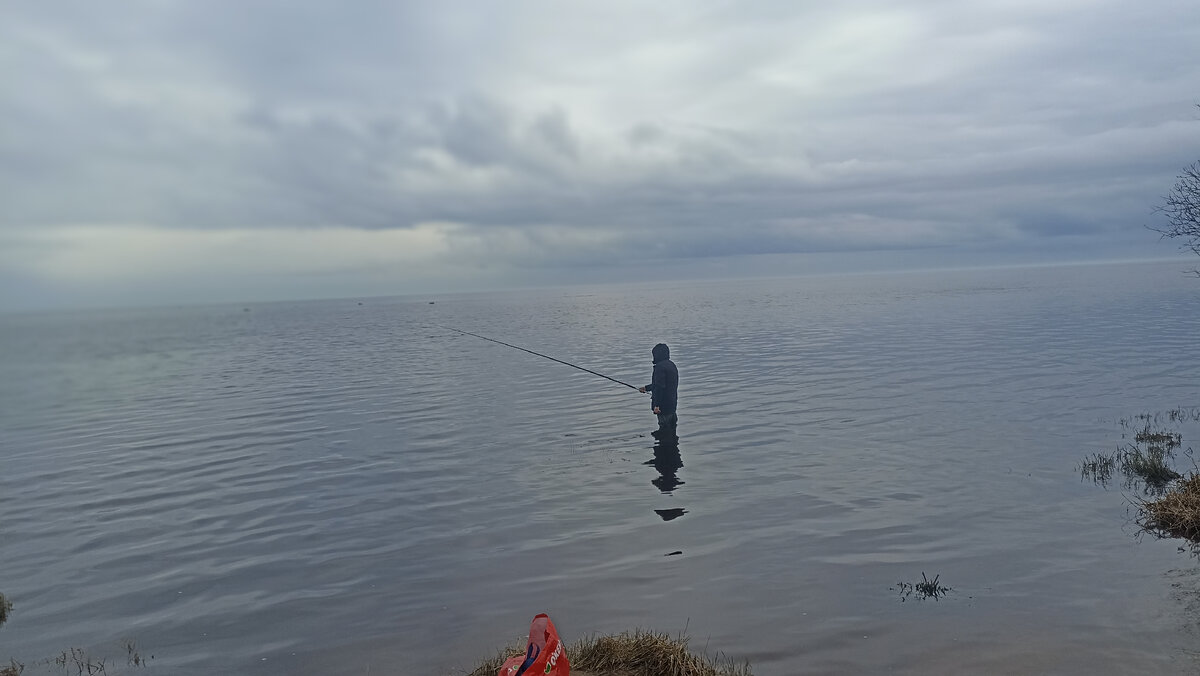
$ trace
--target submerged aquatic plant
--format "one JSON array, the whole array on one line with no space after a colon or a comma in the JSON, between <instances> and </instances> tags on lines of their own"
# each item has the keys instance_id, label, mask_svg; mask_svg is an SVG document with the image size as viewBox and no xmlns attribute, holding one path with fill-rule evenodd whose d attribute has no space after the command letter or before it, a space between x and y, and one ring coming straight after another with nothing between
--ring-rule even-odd
<instances>
[{"instance_id":1,"label":"submerged aquatic plant","mask_svg":"<svg viewBox=\"0 0 1200 676\"><path fill-rule=\"evenodd\" d=\"M65 674L74 674L78 676L108 676L109 670L113 663L108 656L99 656L79 647L73 647L53 657L33 662L35 670L38 674L52 665L57 667ZM149 666L147 658L142 655L134 639L125 639L122 644L126 651L128 667L144 668ZM8 666L0 666L0 676L20 676L24 671L26 665L11 658ZM128 670L123 669L115 673L128 674ZM154 659L152 654L149 659Z\"/></svg>"},{"instance_id":2,"label":"submerged aquatic plant","mask_svg":"<svg viewBox=\"0 0 1200 676\"><path fill-rule=\"evenodd\" d=\"M1166 432L1159 430L1152 430L1148 423L1145 428L1137 432L1134 439L1138 443L1144 443L1151 447L1176 448L1180 446L1182 441L1182 437L1181 433L1175 432Z\"/></svg>"},{"instance_id":3,"label":"submerged aquatic plant","mask_svg":"<svg viewBox=\"0 0 1200 676\"><path fill-rule=\"evenodd\" d=\"M93 656L88 654L81 648L72 648L68 651L65 651L54 659L54 663L66 671L75 671L78 675L86 674L90 676L107 676L107 670L106 659Z\"/></svg>"},{"instance_id":4,"label":"submerged aquatic plant","mask_svg":"<svg viewBox=\"0 0 1200 676\"><path fill-rule=\"evenodd\" d=\"M1138 426L1161 425L1164 421L1172 423L1195 422L1200 421L1200 407L1179 407L1167 411L1154 413L1143 413L1120 419L1119 424L1123 429L1130 430Z\"/></svg>"},{"instance_id":5,"label":"submerged aquatic plant","mask_svg":"<svg viewBox=\"0 0 1200 676\"><path fill-rule=\"evenodd\" d=\"M1147 448L1143 451L1139 446L1128 446L1120 455L1121 470L1126 476L1139 478L1151 491L1160 492L1170 482L1182 476L1172 468L1169 461L1173 456L1172 447L1156 444L1147 444Z\"/></svg>"},{"instance_id":6,"label":"submerged aquatic plant","mask_svg":"<svg viewBox=\"0 0 1200 676\"><path fill-rule=\"evenodd\" d=\"M1123 486L1127 489L1139 489L1151 494L1161 494L1170 482L1181 476L1172 467L1170 461L1173 457L1173 452L1162 446L1149 446L1143 449L1135 445L1128 445L1108 454L1096 453L1086 457L1077 467L1080 471L1083 480L1090 480L1099 485L1106 487L1118 471L1124 477Z\"/></svg>"},{"instance_id":7,"label":"submerged aquatic plant","mask_svg":"<svg viewBox=\"0 0 1200 676\"><path fill-rule=\"evenodd\" d=\"M1200 421L1200 407L1191 407L1187 408L1181 407L1167 412L1168 419L1172 422L1195 422Z\"/></svg>"},{"instance_id":8,"label":"submerged aquatic plant","mask_svg":"<svg viewBox=\"0 0 1200 676\"><path fill-rule=\"evenodd\" d=\"M1082 461L1079 467L1083 479L1088 479L1105 486L1111 479L1114 469L1117 464L1117 454L1106 455L1099 453L1095 453Z\"/></svg>"},{"instance_id":9,"label":"submerged aquatic plant","mask_svg":"<svg viewBox=\"0 0 1200 676\"><path fill-rule=\"evenodd\" d=\"M936 575L933 580L929 580L926 576L924 572L921 572L922 581L913 583L903 582L899 582L895 588L898 589L902 601L905 601L910 596L915 594L917 598L923 600L929 598L937 599L948 594L953 589L939 584L940 574Z\"/></svg>"},{"instance_id":10,"label":"submerged aquatic plant","mask_svg":"<svg viewBox=\"0 0 1200 676\"><path fill-rule=\"evenodd\" d=\"M1158 427L1164 418L1175 423L1186 422L1200 416L1200 409L1177 409L1164 414L1144 414L1120 421L1122 427L1133 432L1134 442L1120 447L1111 453L1095 453L1084 458L1078 467L1082 478L1106 487L1113 476L1118 471L1125 477L1124 486L1129 489L1140 488L1150 494L1162 494L1170 483L1182 476L1172 467L1175 451L1182 446L1182 433Z\"/></svg>"},{"instance_id":11,"label":"submerged aquatic plant","mask_svg":"<svg viewBox=\"0 0 1200 676\"><path fill-rule=\"evenodd\" d=\"M938 585L940 575L936 575L932 581L928 580L922 571L923 581L915 584L915 588L917 593L927 598L930 597L937 598L944 595L950 591L950 588Z\"/></svg>"},{"instance_id":12,"label":"submerged aquatic plant","mask_svg":"<svg viewBox=\"0 0 1200 676\"><path fill-rule=\"evenodd\" d=\"M147 660L140 652L136 643L133 639L125 639L123 642L127 655L127 663L129 666L142 667L148 666ZM151 659L154 657L151 654Z\"/></svg>"}]
</instances>

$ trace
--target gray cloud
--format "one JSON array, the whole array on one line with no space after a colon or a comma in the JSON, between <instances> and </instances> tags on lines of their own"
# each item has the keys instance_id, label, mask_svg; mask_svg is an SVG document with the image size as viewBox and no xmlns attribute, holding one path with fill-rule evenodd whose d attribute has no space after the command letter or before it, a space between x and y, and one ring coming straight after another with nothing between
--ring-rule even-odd
<instances>
[{"instance_id":1,"label":"gray cloud","mask_svg":"<svg viewBox=\"0 0 1200 676\"><path fill-rule=\"evenodd\" d=\"M0 129L0 229L17 239L42 228L127 226L204 232L315 229L409 230L440 222L450 247L491 241L495 266L617 265L621 261L770 253L912 249L991 245L995 250L1079 245L1126 252L1179 167L1196 159L1195 83L1200 81L1200 9L1160 0L1133 5L1109 0L1054 3L933 2L910 6L863 0L811 9L791 2L611 3L589 7L545 2L476 3L358 2L345 6L300 2L238 3L222 0L208 3L21 3L9 8L0 31Z\"/></svg>"}]
</instances>

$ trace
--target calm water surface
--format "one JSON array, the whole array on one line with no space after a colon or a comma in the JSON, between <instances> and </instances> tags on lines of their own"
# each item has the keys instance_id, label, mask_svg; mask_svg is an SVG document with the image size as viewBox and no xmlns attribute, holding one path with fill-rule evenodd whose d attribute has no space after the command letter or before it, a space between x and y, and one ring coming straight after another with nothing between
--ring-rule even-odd
<instances>
[{"instance_id":1,"label":"calm water surface","mask_svg":"<svg viewBox=\"0 0 1200 676\"><path fill-rule=\"evenodd\" d=\"M759 674L856 673L1190 673L1200 644L1200 572L1176 541L1137 540L1126 509L1133 493L1080 480L1082 456L1122 444L1122 417L1200 404L1200 284L1175 262L597 288L421 299L399 298L0 317L0 588L16 607L0 634L0 658L34 662L76 645L123 663L125 638L155 657L147 674L446 674L465 669L526 629L533 614L548 611L568 639L638 626L692 634L693 643L750 660ZM638 385L649 381L651 345L669 342L681 374L679 455L654 449L648 398L623 386L442 327L462 328L550 354ZM942 600L901 599L896 583L920 581L922 572L954 589ZM1193 424L1180 427L1186 448L1200 438Z\"/></svg>"}]
</instances>

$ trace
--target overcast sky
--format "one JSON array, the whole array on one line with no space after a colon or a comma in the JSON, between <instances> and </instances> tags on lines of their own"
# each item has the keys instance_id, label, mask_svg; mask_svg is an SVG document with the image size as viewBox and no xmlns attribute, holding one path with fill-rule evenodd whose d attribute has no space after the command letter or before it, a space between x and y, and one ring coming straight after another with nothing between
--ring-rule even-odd
<instances>
[{"instance_id":1,"label":"overcast sky","mask_svg":"<svg viewBox=\"0 0 1200 676\"><path fill-rule=\"evenodd\" d=\"M894 0L687 2L388 2L90 0L4 3L0 31L0 308L14 308L402 294L563 283L892 267L1177 256L1182 266L1195 264L1144 227L1181 168L1200 158L1200 2L1192 0Z\"/></svg>"}]
</instances>

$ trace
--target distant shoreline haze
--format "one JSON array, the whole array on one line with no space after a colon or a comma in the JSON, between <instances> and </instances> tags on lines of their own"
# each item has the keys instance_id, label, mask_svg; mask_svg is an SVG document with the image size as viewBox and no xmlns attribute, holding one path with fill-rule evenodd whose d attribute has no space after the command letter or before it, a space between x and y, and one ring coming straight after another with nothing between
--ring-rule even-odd
<instances>
[{"instance_id":1,"label":"distant shoreline haze","mask_svg":"<svg viewBox=\"0 0 1200 676\"><path fill-rule=\"evenodd\" d=\"M895 274L914 272L1147 263L1176 264L1181 273L1192 268L1186 255L1066 260L1020 260L1013 262L975 262L973 255L962 260L950 256L927 261L890 254L878 257L849 254L766 255L667 261L660 267L642 264L626 268L586 267L561 272L541 271L539 278L515 276L490 282L465 280L440 284L435 280L423 282L370 283L322 275L278 279L267 283L234 280L230 283L205 283L187 289L164 278L161 289L154 279L126 286L118 291L99 283L93 291L40 285L19 278L0 288L0 315L33 312L60 312L182 306L252 304L317 300L393 298L430 298L475 293L535 291L595 286L645 285L650 288L663 285L850 274Z\"/></svg>"}]
</instances>

